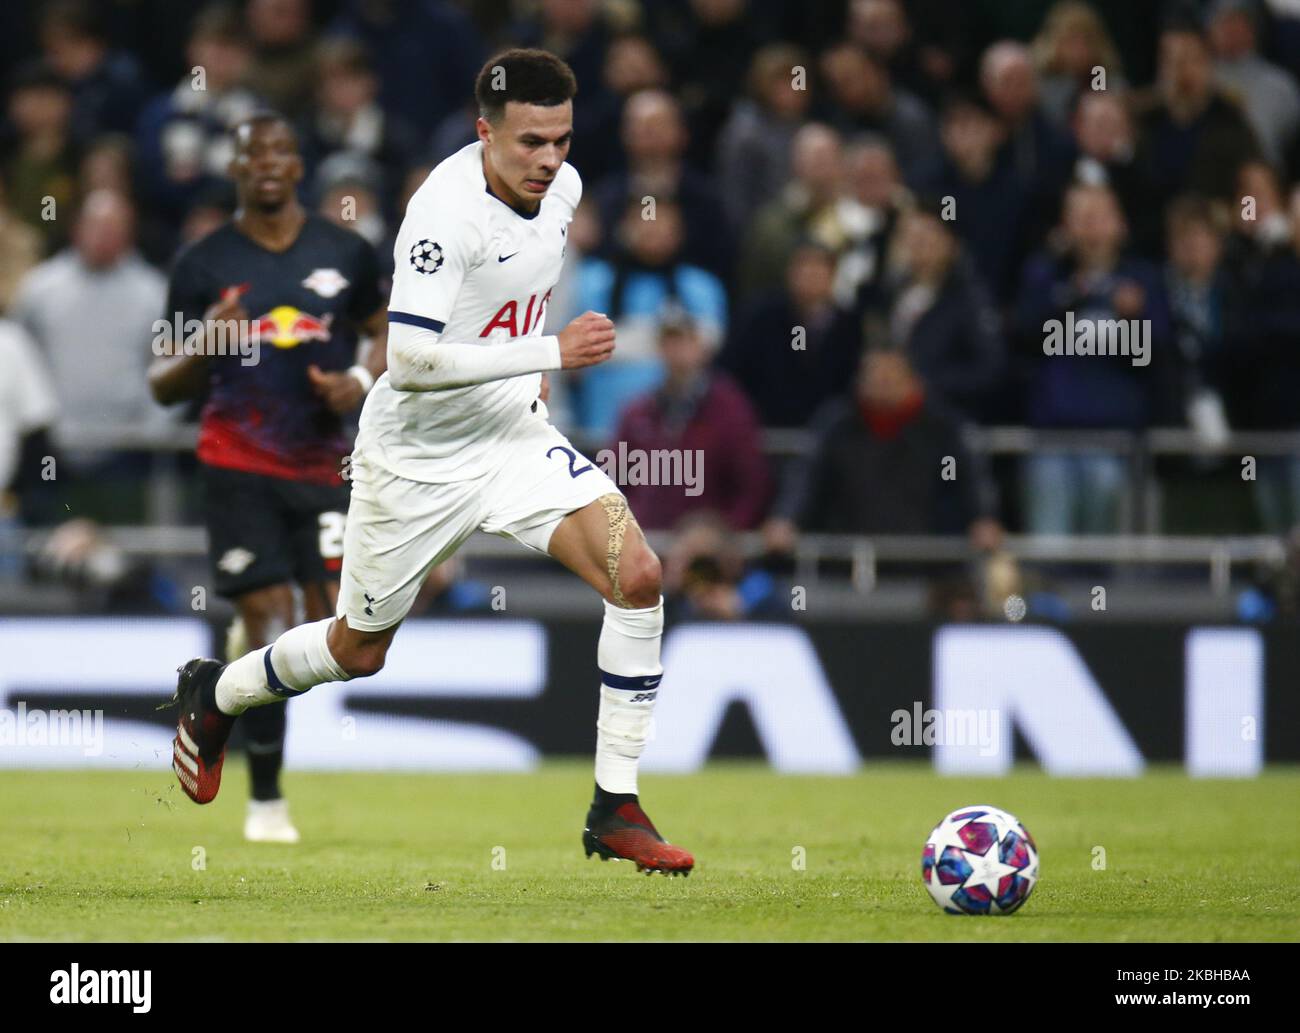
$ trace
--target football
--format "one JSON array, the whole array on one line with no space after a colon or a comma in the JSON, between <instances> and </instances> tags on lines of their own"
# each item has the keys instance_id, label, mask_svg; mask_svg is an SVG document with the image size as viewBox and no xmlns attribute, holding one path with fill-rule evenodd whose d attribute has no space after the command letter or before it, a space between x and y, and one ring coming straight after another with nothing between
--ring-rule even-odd
<instances>
[{"instance_id":1,"label":"football","mask_svg":"<svg viewBox=\"0 0 1300 1033\"><path fill-rule=\"evenodd\" d=\"M931 897L946 913L954 914L1003 915L1013 913L1025 903L1037 882L1039 867L1038 850L1032 837L1015 816L986 804L961 808L947 815L931 832L925 844L922 857L922 878Z\"/></svg>"}]
</instances>

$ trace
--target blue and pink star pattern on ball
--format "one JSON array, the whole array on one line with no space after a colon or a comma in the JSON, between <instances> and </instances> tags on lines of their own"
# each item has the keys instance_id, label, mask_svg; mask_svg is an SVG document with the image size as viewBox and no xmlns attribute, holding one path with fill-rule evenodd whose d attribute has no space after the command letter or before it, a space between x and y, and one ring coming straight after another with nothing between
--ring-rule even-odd
<instances>
[{"instance_id":1,"label":"blue and pink star pattern on ball","mask_svg":"<svg viewBox=\"0 0 1300 1033\"><path fill-rule=\"evenodd\" d=\"M922 858L922 878L932 898L949 914L1009 915L1023 905L1037 881L1039 868L1038 851L1032 838L1015 816L991 806L977 805L962 808L948 815L933 830L924 847Z\"/></svg>"}]
</instances>

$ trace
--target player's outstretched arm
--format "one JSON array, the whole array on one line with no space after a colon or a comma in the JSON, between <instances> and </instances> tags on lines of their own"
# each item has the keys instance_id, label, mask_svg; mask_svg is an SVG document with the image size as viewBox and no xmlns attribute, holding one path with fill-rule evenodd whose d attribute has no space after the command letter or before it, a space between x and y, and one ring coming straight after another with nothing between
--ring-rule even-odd
<instances>
[{"instance_id":1,"label":"player's outstretched arm","mask_svg":"<svg viewBox=\"0 0 1300 1033\"><path fill-rule=\"evenodd\" d=\"M605 361L613 354L615 333L613 323L601 314L587 312L573 320L558 335L516 339L503 344L492 342L483 344L446 341L435 331L403 323L390 323L388 342L389 379L394 389L404 391L426 391L465 386L537 372L585 367Z\"/></svg>"}]
</instances>

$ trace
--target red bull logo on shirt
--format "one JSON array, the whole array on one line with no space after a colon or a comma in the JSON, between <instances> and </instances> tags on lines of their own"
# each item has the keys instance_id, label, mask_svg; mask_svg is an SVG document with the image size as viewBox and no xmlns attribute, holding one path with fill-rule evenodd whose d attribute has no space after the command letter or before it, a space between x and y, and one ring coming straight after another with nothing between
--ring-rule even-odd
<instances>
[{"instance_id":1,"label":"red bull logo on shirt","mask_svg":"<svg viewBox=\"0 0 1300 1033\"><path fill-rule=\"evenodd\" d=\"M253 320L252 330L259 340L268 341L278 348L288 349L310 341L326 341L331 335L332 313L319 318L290 305L282 305L274 308L267 313Z\"/></svg>"},{"instance_id":2,"label":"red bull logo on shirt","mask_svg":"<svg viewBox=\"0 0 1300 1033\"><path fill-rule=\"evenodd\" d=\"M261 345L267 341L277 348L290 349L309 341L329 341L333 314L318 317L289 305L281 305L256 318L239 320L231 319L205 321L193 318L187 319L178 311L172 320L160 319L153 324L154 337L152 345L155 356L178 355L239 356L242 365L258 365Z\"/></svg>"}]
</instances>

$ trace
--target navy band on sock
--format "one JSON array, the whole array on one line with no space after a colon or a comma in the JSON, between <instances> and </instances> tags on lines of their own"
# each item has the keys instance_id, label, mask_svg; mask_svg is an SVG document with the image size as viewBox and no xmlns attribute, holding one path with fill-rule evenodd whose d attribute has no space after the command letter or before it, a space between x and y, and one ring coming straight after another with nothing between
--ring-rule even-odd
<instances>
[{"instance_id":1,"label":"navy band on sock","mask_svg":"<svg viewBox=\"0 0 1300 1033\"><path fill-rule=\"evenodd\" d=\"M630 691L643 691L657 689L662 679L662 673L645 676L619 676L600 669L601 683L611 688Z\"/></svg>"},{"instance_id":2,"label":"navy band on sock","mask_svg":"<svg viewBox=\"0 0 1300 1033\"><path fill-rule=\"evenodd\" d=\"M264 663L267 676L268 686L271 692L287 698L301 694L300 690L291 689L283 683L274 670L271 660L271 647L264 654Z\"/></svg>"}]
</instances>

